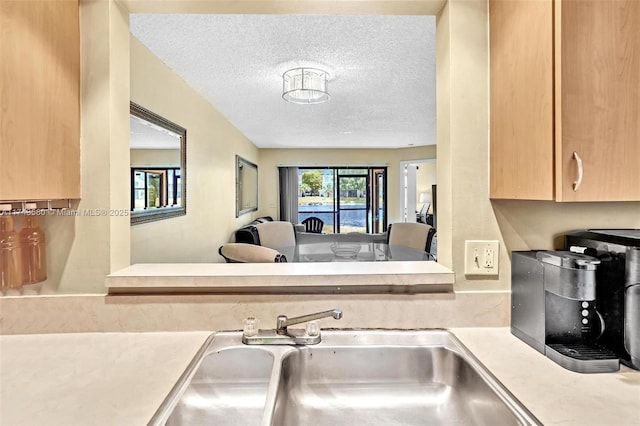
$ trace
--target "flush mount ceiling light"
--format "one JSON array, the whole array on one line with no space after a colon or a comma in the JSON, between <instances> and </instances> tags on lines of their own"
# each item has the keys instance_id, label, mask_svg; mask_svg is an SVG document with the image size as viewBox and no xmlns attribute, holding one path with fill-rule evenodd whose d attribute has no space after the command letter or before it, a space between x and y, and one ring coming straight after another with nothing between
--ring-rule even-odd
<instances>
[{"instance_id":1,"label":"flush mount ceiling light","mask_svg":"<svg viewBox=\"0 0 640 426\"><path fill-rule=\"evenodd\" d=\"M283 75L283 99L289 102L300 104L315 104L325 102L329 100L330 96L327 90L327 82L328 76L327 72L314 68L301 67L288 70Z\"/></svg>"}]
</instances>

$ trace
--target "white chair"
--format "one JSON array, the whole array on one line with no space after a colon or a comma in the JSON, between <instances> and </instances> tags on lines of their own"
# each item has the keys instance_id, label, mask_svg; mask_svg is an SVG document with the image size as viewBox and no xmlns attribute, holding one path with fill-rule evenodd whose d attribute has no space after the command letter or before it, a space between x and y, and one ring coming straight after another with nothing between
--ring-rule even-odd
<instances>
[{"instance_id":1,"label":"white chair","mask_svg":"<svg viewBox=\"0 0 640 426\"><path fill-rule=\"evenodd\" d=\"M286 247L291 247L296 245L296 237L293 224L291 222L283 221L272 221L270 222L266 222L255 225L259 239L259 245L277 250Z\"/></svg>"},{"instance_id":2,"label":"white chair","mask_svg":"<svg viewBox=\"0 0 640 426\"><path fill-rule=\"evenodd\" d=\"M427 224L408 222L397 222L399 223L390 224L387 233L387 244L392 245L397 245L411 248L428 252L430 251L431 242L436 229Z\"/></svg>"},{"instance_id":3,"label":"white chair","mask_svg":"<svg viewBox=\"0 0 640 426\"><path fill-rule=\"evenodd\" d=\"M229 243L221 245L218 251L227 263L280 263L287 262L286 257L277 251L273 249L252 244L242 243Z\"/></svg>"}]
</instances>

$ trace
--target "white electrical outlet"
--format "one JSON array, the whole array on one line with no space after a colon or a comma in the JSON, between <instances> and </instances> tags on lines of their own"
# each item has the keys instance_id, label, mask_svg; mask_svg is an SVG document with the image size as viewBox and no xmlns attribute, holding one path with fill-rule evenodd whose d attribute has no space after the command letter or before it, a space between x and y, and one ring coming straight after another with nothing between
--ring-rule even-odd
<instances>
[{"instance_id":1,"label":"white electrical outlet","mask_svg":"<svg viewBox=\"0 0 640 426\"><path fill-rule=\"evenodd\" d=\"M499 265L499 241L495 240L465 240L465 275L498 275Z\"/></svg>"},{"instance_id":2,"label":"white electrical outlet","mask_svg":"<svg viewBox=\"0 0 640 426\"><path fill-rule=\"evenodd\" d=\"M494 250L491 248L485 248L484 251L483 266L486 268L493 268L494 262Z\"/></svg>"}]
</instances>

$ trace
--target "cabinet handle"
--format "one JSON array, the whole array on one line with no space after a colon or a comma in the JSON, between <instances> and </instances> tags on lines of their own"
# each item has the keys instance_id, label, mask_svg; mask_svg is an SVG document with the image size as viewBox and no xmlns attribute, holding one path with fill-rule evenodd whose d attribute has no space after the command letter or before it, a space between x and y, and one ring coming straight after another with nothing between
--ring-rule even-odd
<instances>
[{"instance_id":1,"label":"cabinet handle","mask_svg":"<svg viewBox=\"0 0 640 426\"><path fill-rule=\"evenodd\" d=\"M573 192L577 192L582 182L583 176L583 165L582 160L578 154L578 153L574 151L573 153L573 157L572 158L576 160L578 170L577 171L577 180L573 182Z\"/></svg>"}]
</instances>

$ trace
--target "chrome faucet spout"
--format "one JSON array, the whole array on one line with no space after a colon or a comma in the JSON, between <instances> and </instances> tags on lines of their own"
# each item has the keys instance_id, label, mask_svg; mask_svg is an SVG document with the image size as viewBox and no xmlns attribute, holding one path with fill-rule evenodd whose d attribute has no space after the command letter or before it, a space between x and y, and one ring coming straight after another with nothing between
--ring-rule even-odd
<instances>
[{"instance_id":1,"label":"chrome faucet spout","mask_svg":"<svg viewBox=\"0 0 640 426\"><path fill-rule=\"evenodd\" d=\"M342 318L342 310L338 309L331 310L290 318L284 315L277 316L277 329L265 330L256 330L255 323L255 319L251 319L253 327L248 327L245 323L245 331L243 332L242 343L250 345L314 345L321 342L321 334L318 324L309 323L305 329L288 328L288 326L316 320L328 317L332 317L336 320Z\"/></svg>"},{"instance_id":2,"label":"chrome faucet spout","mask_svg":"<svg viewBox=\"0 0 640 426\"><path fill-rule=\"evenodd\" d=\"M286 315L281 315L277 317L277 323L276 332L279 334L287 334L287 327L293 325L311 321L323 318L332 317L338 321L342 316L342 310L338 309L333 309L331 310L325 311L301 316L292 318L288 318Z\"/></svg>"}]
</instances>

